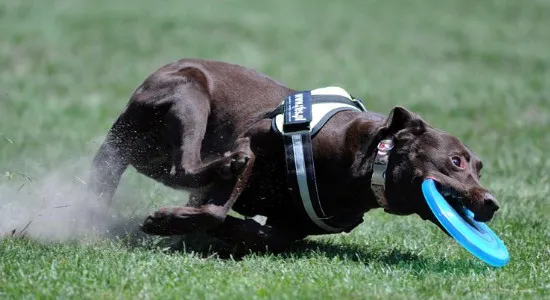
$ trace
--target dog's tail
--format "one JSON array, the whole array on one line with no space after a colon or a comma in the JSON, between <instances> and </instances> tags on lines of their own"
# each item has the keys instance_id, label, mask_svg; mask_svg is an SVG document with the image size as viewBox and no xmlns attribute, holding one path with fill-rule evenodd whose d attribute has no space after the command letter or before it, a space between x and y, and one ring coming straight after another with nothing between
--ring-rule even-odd
<instances>
[{"instance_id":1,"label":"dog's tail","mask_svg":"<svg viewBox=\"0 0 550 300\"><path fill-rule=\"evenodd\" d=\"M104 141L93 159L88 182L89 191L95 198L100 200L106 204L110 204L119 182L122 175L130 163L130 152L131 146L129 142L129 131L130 125L125 119L123 113L116 121L108 133Z\"/></svg>"}]
</instances>

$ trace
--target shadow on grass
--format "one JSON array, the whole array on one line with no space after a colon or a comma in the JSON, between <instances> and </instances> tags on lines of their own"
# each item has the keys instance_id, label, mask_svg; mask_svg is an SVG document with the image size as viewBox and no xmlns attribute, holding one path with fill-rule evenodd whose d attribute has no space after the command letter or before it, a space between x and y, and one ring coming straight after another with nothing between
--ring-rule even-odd
<instances>
[{"instance_id":1,"label":"shadow on grass","mask_svg":"<svg viewBox=\"0 0 550 300\"><path fill-rule=\"evenodd\" d=\"M370 249L365 246L345 244L338 245L329 242L304 240L297 243L285 252L278 255L283 258L297 258L326 257L332 259L338 259L344 261L351 261L364 264L364 265L379 264L387 265L412 270L419 273L425 271L440 273L468 273L472 271L483 272L487 270L486 266L472 259L452 258L439 258L428 255L421 255L411 251L394 248L388 249Z\"/></svg>"},{"instance_id":2,"label":"shadow on grass","mask_svg":"<svg viewBox=\"0 0 550 300\"><path fill-rule=\"evenodd\" d=\"M393 266L404 269L408 269L418 274L427 272L434 273L468 273L472 271L482 273L488 270L486 266L474 259L450 258L438 258L434 256L420 254L410 251L399 249L370 249L363 245L351 244L335 244L327 241L309 240L298 241L282 252L277 253L267 252L251 252L245 249L231 247L219 240L211 237L204 233L196 233L173 237L164 238L154 237L141 233L135 223L129 228L130 222L125 225L113 230L112 234L127 247L134 248L160 249L165 252L172 253L185 253L204 258L211 258L241 260L248 256L269 256L279 260L297 259L325 258L356 262L364 265L379 264Z\"/></svg>"}]
</instances>

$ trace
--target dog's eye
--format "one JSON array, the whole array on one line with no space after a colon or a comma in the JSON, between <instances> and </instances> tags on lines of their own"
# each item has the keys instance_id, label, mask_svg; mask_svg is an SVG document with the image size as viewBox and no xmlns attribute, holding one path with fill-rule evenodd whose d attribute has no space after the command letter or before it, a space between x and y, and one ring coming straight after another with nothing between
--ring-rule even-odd
<instances>
[{"instance_id":1,"label":"dog's eye","mask_svg":"<svg viewBox=\"0 0 550 300\"><path fill-rule=\"evenodd\" d=\"M451 156L451 160L452 162L455 166L460 168L462 169L465 167L462 165L462 161L461 158L457 156L453 156L452 158Z\"/></svg>"}]
</instances>

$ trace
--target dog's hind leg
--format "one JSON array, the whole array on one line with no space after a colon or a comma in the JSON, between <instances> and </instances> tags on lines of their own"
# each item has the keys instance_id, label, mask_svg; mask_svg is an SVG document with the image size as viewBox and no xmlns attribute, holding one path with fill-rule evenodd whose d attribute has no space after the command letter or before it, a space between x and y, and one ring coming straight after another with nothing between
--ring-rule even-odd
<instances>
[{"instance_id":1,"label":"dog's hind leg","mask_svg":"<svg viewBox=\"0 0 550 300\"><path fill-rule=\"evenodd\" d=\"M181 89L167 101L172 103L167 115L168 128L170 128L169 136L173 144L174 153L173 153L175 172L163 181L168 185L175 188L199 188L209 184L221 177L225 179L233 179L242 171L249 159L247 152L237 150L229 153L223 157L204 163L201 157L201 149L203 140L206 133L210 110L210 99L205 91L192 87L186 87Z\"/></svg>"},{"instance_id":2,"label":"dog's hind leg","mask_svg":"<svg viewBox=\"0 0 550 300\"><path fill-rule=\"evenodd\" d=\"M92 196L107 204L111 203L113 197L122 175L129 163L130 158L128 138L129 123L127 120L127 115L122 114L112 126L100 148L93 159L88 182L88 189Z\"/></svg>"}]
</instances>

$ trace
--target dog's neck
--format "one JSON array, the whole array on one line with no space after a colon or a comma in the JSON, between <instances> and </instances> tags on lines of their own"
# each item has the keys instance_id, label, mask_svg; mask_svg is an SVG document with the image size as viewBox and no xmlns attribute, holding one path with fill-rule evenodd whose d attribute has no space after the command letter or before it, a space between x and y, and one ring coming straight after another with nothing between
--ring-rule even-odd
<instances>
[{"instance_id":1,"label":"dog's neck","mask_svg":"<svg viewBox=\"0 0 550 300\"><path fill-rule=\"evenodd\" d=\"M386 173L389 159L389 155L394 146L393 138L389 138L383 140L379 142L377 146L377 150L374 158L372 174L371 179L371 189L375 197L376 201L382 208L389 209L389 205L387 199L385 195L385 189Z\"/></svg>"},{"instance_id":2,"label":"dog's neck","mask_svg":"<svg viewBox=\"0 0 550 300\"><path fill-rule=\"evenodd\" d=\"M387 136L380 130L384 123L385 117L379 114L370 112L356 119L347 130L348 138L352 141L350 144L354 157L351 169L351 175L355 178L355 182L364 189L370 199L368 205L372 208L380 207L388 209L389 205L385 193L385 176L391 151L394 145L394 141L391 136ZM363 188L368 182L370 189ZM365 182L368 177L369 181Z\"/></svg>"}]
</instances>

